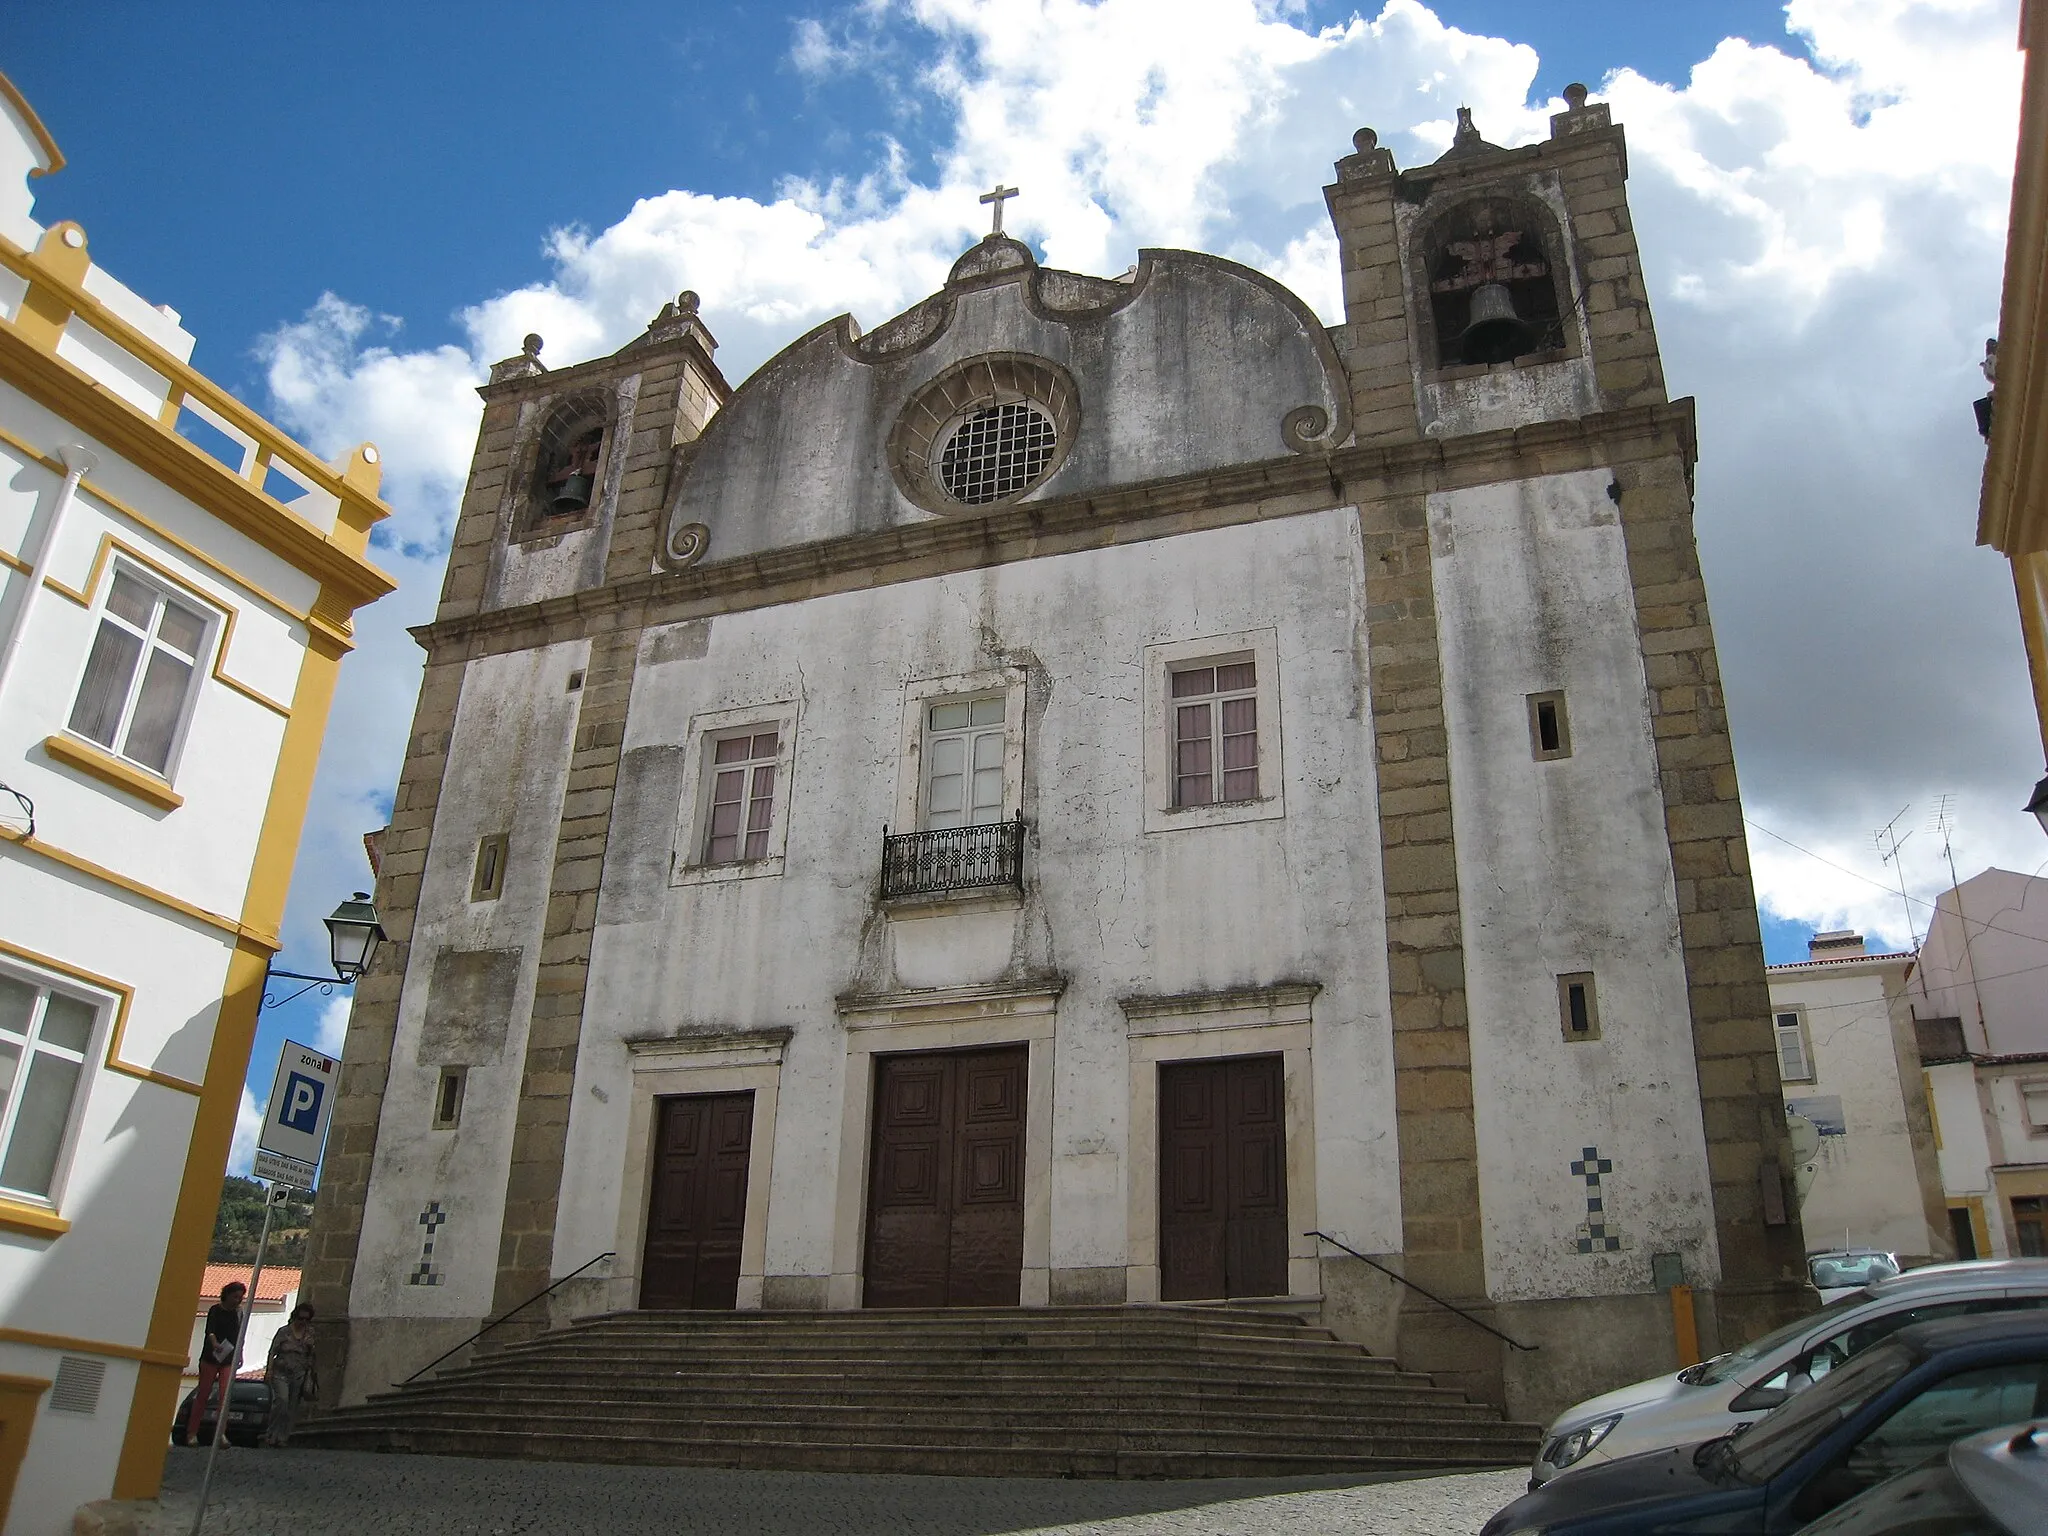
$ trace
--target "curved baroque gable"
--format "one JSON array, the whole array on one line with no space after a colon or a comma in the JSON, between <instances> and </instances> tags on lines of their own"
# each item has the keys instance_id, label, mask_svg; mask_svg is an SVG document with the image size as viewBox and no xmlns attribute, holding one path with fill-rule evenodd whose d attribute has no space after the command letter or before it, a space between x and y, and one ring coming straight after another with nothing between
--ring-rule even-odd
<instances>
[{"instance_id":1,"label":"curved baroque gable","mask_svg":"<svg viewBox=\"0 0 2048 1536\"><path fill-rule=\"evenodd\" d=\"M691 456L669 508L666 563L678 568L700 556L717 561L929 519L937 514L912 502L889 461L892 436L935 381L981 357L1037 358L1072 382L1076 406L1053 471L1017 500L1025 502L1087 494L1335 447L1349 438L1349 408L1341 368L1322 325L1301 300L1274 280L1233 262L1200 253L1148 249L1129 278L1111 280L1039 268L1022 245L998 236L969 250L942 291L865 335L843 314L798 339L749 378L713 421ZM990 509L962 505L952 515L974 515Z\"/></svg>"}]
</instances>

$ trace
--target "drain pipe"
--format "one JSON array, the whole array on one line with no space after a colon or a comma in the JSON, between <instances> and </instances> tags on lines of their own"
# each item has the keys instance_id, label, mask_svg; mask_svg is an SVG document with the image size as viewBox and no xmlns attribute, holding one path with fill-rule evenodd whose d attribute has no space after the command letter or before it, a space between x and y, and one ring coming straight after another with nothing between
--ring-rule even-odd
<instances>
[{"instance_id":1,"label":"drain pipe","mask_svg":"<svg viewBox=\"0 0 2048 1536\"><path fill-rule=\"evenodd\" d=\"M64 445L57 453L66 471L27 578L27 585L0 655L0 692L4 692L7 679L28 626L31 608L41 590L57 545L61 522L75 498L78 486L83 477L97 467L98 456L81 444Z\"/></svg>"}]
</instances>

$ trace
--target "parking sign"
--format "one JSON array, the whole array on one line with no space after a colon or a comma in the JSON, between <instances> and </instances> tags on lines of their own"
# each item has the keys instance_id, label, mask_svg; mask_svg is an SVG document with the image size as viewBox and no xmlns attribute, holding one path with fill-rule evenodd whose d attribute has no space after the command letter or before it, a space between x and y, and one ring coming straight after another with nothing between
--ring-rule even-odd
<instances>
[{"instance_id":1,"label":"parking sign","mask_svg":"<svg viewBox=\"0 0 2048 1536\"><path fill-rule=\"evenodd\" d=\"M332 1108L334 1083L340 1062L311 1048L288 1040L284 1045L259 1140L253 1171L257 1177L276 1180L301 1188L312 1188Z\"/></svg>"}]
</instances>

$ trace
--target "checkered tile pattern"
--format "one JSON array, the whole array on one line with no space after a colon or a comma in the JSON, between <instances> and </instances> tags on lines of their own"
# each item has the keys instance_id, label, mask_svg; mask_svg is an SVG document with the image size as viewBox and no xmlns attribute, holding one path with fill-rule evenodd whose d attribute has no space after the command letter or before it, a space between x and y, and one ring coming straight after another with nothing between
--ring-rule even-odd
<instances>
[{"instance_id":1,"label":"checkered tile pattern","mask_svg":"<svg viewBox=\"0 0 2048 1536\"><path fill-rule=\"evenodd\" d=\"M448 1214L438 1201L430 1201L417 1220L425 1231L420 1259L407 1281L411 1285L439 1286L444 1283L445 1275L432 1263L436 1237L440 1227L448 1220Z\"/></svg>"},{"instance_id":2,"label":"checkered tile pattern","mask_svg":"<svg viewBox=\"0 0 2048 1536\"><path fill-rule=\"evenodd\" d=\"M1588 1220L1579 1227L1574 1243L1576 1253L1618 1252L1622 1246L1622 1237L1607 1221L1601 1178L1613 1170L1613 1161L1599 1156L1597 1147L1587 1146L1582 1149L1582 1158L1570 1162L1571 1173L1584 1178Z\"/></svg>"}]
</instances>

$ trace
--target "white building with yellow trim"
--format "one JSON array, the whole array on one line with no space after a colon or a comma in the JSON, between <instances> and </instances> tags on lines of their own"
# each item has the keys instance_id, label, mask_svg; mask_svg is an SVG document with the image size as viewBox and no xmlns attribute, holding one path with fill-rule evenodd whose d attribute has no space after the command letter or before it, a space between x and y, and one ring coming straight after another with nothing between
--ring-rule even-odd
<instances>
[{"instance_id":1,"label":"white building with yellow trim","mask_svg":"<svg viewBox=\"0 0 2048 1536\"><path fill-rule=\"evenodd\" d=\"M384 516L376 451L365 444L338 466L322 462L189 366L192 335L95 265L78 225L36 223L30 180L62 168L58 147L12 84L0 75L0 1398L0 1503L6 1536L63 1531L81 1502L156 1493L256 1020L351 616L394 586L365 556L369 528Z\"/></svg>"}]
</instances>

